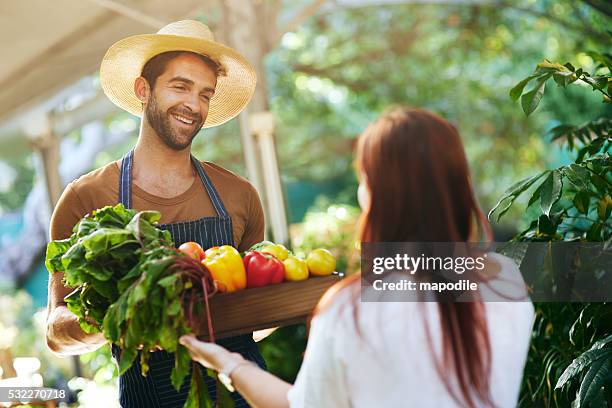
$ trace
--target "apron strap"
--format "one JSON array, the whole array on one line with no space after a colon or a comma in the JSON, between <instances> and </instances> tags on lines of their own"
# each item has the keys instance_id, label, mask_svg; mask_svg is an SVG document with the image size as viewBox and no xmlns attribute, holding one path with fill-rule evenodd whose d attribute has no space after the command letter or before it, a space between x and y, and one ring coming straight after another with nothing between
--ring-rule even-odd
<instances>
[{"instance_id":1,"label":"apron strap","mask_svg":"<svg viewBox=\"0 0 612 408\"><path fill-rule=\"evenodd\" d=\"M132 188L131 190L132 182L132 176L133 156L134 152L132 148L122 159L120 175L119 180L119 202L124 205L125 208L132 208Z\"/></svg>"},{"instance_id":2,"label":"apron strap","mask_svg":"<svg viewBox=\"0 0 612 408\"><path fill-rule=\"evenodd\" d=\"M134 151L132 148L122 159L119 181L119 202L123 204L126 208L132 208L132 172ZM196 169L201 180L216 212L219 217L230 217L217 191L212 182L206 173L200 161L191 154L191 160Z\"/></svg>"},{"instance_id":3,"label":"apron strap","mask_svg":"<svg viewBox=\"0 0 612 408\"><path fill-rule=\"evenodd\" d=\"M192 162L196 168L202 182L219 217L228 217L229 215L216 189L208 176L205 171L200 161L196 159L192 154L191 157Z\"/></svg>"}]
</instances>

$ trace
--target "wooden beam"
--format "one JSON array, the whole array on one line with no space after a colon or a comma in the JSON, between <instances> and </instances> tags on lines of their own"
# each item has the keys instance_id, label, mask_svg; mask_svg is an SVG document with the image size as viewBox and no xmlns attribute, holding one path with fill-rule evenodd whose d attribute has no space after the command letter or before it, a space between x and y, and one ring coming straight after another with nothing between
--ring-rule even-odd
<instances>
[{"instance_id":1,"label":"wooden beam","mask_svg":"<svg viewBox=\"0 0 612 408\"><path fill-rule=\"evenodd\" d=\"M109 10L143 24L158 30L168 23L134 8L113 0L87 0Z\"/></svg>"}]
</instances>

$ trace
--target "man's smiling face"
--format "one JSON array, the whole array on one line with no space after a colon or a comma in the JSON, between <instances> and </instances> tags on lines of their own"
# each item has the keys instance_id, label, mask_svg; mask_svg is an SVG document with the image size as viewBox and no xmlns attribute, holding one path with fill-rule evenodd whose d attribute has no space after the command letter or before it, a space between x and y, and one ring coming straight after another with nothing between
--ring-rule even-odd
<instances>
[{"instance_id":1,"label":"man's smiling face","mask_svg":"<svg viewBox=\"0 0 612 408\"><path fill-rule=\"evenodd\" d=\"M152 87L150 95L145 105L146 120L165 144L175 150L182 150L188 147L205 122L208 113L210 100L213 96L217 80L215 71L195 55L186 53L179 55L168 62L164 71L155 81Z\"/></svg>"}]
</instances>

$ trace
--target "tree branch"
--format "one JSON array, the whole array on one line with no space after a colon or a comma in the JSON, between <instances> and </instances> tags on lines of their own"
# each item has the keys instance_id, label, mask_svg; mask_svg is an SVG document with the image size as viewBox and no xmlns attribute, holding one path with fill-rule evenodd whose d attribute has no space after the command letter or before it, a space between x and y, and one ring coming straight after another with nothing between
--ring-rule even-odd
<instances>
[{"instance_id":1,"label":"tree branch","mask_svg":"<svg viewBox=\"0 0 612 408\"><path fill-rule=\"evenodd\" d=\"M313 2L304 8L288 22L281 28L278 31L271 42L272 48L280 39L285 33L293 31L307 19L317 13L321 7L325 4L327 0L313 0Z\"/></svg>"},{"instance_id":2,"label":"tree branch","mask_svg":"<svg viewBox=\"0 0 612 408\"><path fill-rule=\"evenodd\" d=\"M569 21L560 18L551 14L520 6L507 1L500 1L493 6L498 7L511 9L538 17L542 17L560 25L570 30L586 34L592 38L602 42L610 42L610 36L604 33L599 32L592 29L587 25L581 24L575 24Z\"/></svg>"},{"instance_id":3,"label":"tree branch","mask_svg":"<svg viewBox=\"0 0 612 408\"><path fill-rule=\"evenodd\" d=\"M581 0L585 3L586 3L591 7L595 9L609 17L612 17L612 3L609 2L609 0Z\"/></svg>"}]
</instances>

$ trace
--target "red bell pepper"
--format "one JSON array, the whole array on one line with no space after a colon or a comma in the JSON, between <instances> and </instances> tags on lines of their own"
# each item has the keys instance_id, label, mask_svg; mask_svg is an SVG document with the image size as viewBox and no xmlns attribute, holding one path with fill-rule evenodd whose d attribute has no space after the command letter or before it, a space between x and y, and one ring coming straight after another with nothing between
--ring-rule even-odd
<instances>
[{"instance_id":1,"label":"red bell pepper","mask_svg":"<svg viewBox=\"0 0 612 408\"><path fill-rule=\"evenodd\" d=\"M248 253L244 258L244 263L247 276L247 286L248 288L265 286L282 282L284 278L284 267L283 263L273 256L269 254L257 251L253 251Z\"/></svg>"}]
</instances>

